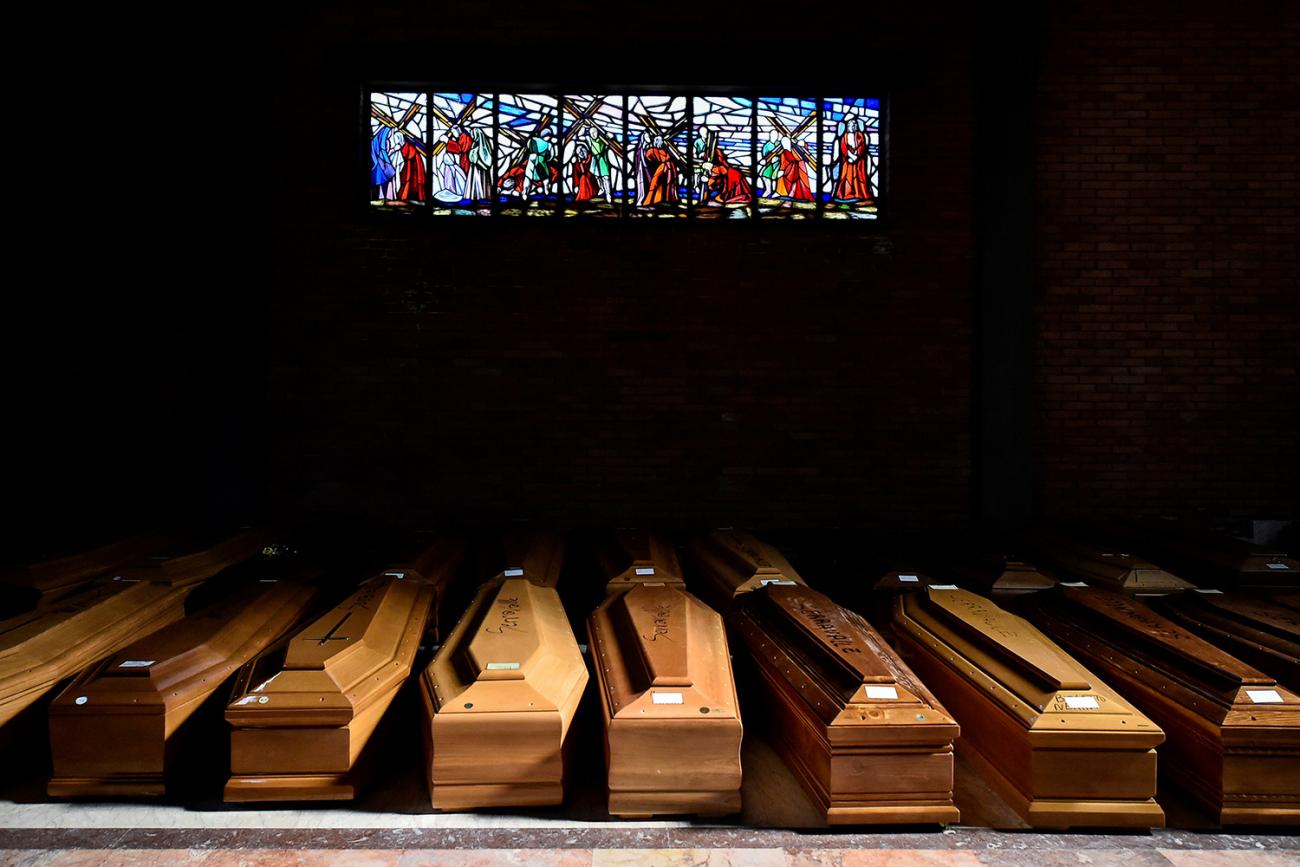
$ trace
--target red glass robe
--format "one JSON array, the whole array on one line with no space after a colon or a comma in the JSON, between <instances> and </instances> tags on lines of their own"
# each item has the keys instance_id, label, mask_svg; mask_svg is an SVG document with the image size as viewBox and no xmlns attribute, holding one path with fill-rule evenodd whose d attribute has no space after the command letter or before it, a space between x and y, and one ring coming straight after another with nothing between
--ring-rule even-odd
<instances>
[{"instance_id":1,"label":"red glass robe","mask_svg":"<svg viewBox=\"0 0 1300 867\"><path fill-rule=\"evenodd\" d=\"M794 150L783 150L781 157L781 169L785 190L785 194L795 200L810 201L814 200L808 181L806 168L804 160Z\"/></svg>"},{"instance_id":2,"label":"red glass robe","mask_svg":"<svg viewBox=\"0 0 1300 867\"><path fill-rule=\"evenodd\" d=\"M641 205L653 205L661 202L678 200L676 185L676 169L669 153L665 148L650 147L644 151L644 158L649 176L649 182Z\"/></svg>"},{"instance_id":3,"label":"red glass robe","mask_svg":"<svg viewBox=\"0 0 1300 867\"><path fill-rule=\"evenodd\" d=\"M426 171L423 155L413 142L408 139L402 146L402 154L405 160L401 175L402 184L397 198L404 201L424 201L426 197L425 183Z\"/></svg>"},{"instance_id":4,"label":"red glass robe","mask_svg":"<svg viewBox=\"0 0 1300 867\"><path fill-rule=\"evenodd\" d=\"M591 171L591 156L575 160L573 164L573 181L575 193L575 201L589 201L598 193L598 187L595 176Z\"/></svg>"},{"instance_id":5,"label":"red glass robe","mask_svg":"<svg viewBox=\"0 0 1300 867\"><path fill-rule=\"evenodd\" d=\"M750 185L743 173L736 169L722 166L716 166L711 170L708 186L709 190L715 193L716 200L724 204L745 203L750 201L752 192Z\"/></svg>"},{"instance_id":6,"label":"red glass robe","mask_svg":"<svg viewBox=\"0 0 1300 867\"><path fill-rule=\"evenodd\" d=\"M868 170L868 152L866 135L859 130L843 135L840 141L840 177L835 190L835 198L846 200L862 200L871 198ZM849 161L850 154L858 156L856 161Z\"/></svg>"},{"instance_id":7,"label":"red glass robe","mask_svg":"<svg viewBox=\"0 0 1300 867\"><path fill-rule=\"evenodd\" d=\"M451 153L456 154L461 168L468 176L470 169L470 162L468 154L472 146L472 138L466 133L462 133L459 137L449 139L446 145L446 150Z\"/></svg>"}]
</instances>

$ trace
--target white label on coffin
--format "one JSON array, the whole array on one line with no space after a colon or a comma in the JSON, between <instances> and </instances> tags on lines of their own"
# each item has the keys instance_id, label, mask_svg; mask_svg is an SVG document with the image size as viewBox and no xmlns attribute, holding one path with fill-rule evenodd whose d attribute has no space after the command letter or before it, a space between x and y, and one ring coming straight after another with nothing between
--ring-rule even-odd
<instances>
[{"instance_id":1,"label":"white label on coffin","mask_svg":"<svg viewBox=\"0 0 1300 867\"><path fill-rule=\"evenodd\" d=\"M520 667L520 663L516 662L490 662L486 665L487 670L518 670Z\"/></svg>"},{"instance_id":2,"label":"white label on coffin","mask_svg":"<svg viewBox=\"0 0 1300 867\"><path fill-rule=\"evenodd\" d=\"M797 582L786 579L761 579L761 586L775 585L782 586L795 586Z\"/></svg>"},{"instance_id":3,"label":"white label on coffin","mask_svg":"<svg viewBox=\"0 0 1300 867\"><path fill-rule=\"evenodd\" d=\"M932 590L955 590L959 589L956 584L932 584L927 586Z\"/></svg>"},{"instance_id":4,"label":"white label on coffin","mask_svg":"<svg viewBox=\"0 0 1300 867\"><path fill-rule=\"evenodd\" d=\"M897 689L893 686L875 686L867 685L865 688L867 698L874 699L898 699Z\"/></svg>"},{"instance_id":5,"label":"white label on coffin","mask_svg":"<svg viewBox=\"0 0 1300 867\"><path fill-rule=\"evenodd\" d=\"M520 577L524 575L524 570L521 568L509 568L504 570L504 577Z\"/></svg>"},{"instance_id":6,"label":"white label on coffin","mask_svg":"<svg viewBox=\"0 0 1300 867\"><path fill-rule=\"evenodd\" d=\"M1196 592L1204 594L1214 594L1223 595L1223 591L1216 589L1196 588Z\"/></svg>"},{"instance_id":7,"label":"white label on coffin","mask_svg":"<svg viewBox=\"0 0 1300 867\"><path fill-rule=\"evenodd\" d=\"M1064 699L1068 708L1073 709L1099 709L1099 704L1095 696L1065 696Z\"/></svg>"},{"instance_id":8,"label":"white label on coffin","mask_svg":"<svg viewBox=\"0 0 1300 867\"><path fill-rule=\"evenodd\" d=\"M143 668L148 667L154 664L156 660L127 660L120 663L119 668Z\"/></svg>"},{"instance_id":9,"label":"white label on coffin","mask_svg":"<svg viewBox=\"0 0 1300 867\"><path fill-rule=\"evenodd\" d=\"M639 576L650 576L656 574L656 569L652 568L635 568L635 574Z\"/></svg>"},{"instance_id":10,"label":"white label on coffin","mask_svg":"<svg viewBox=\"0 0 1300 867\"><path fill-rule=\"evenodd\" d=\"M1087 586L1085 582L1060 582L1060 586L1067 587L1085 587Z\"/></svg>"},{"instance_id":11,"label":"white label on coffin","mask_svg":"<svg viewBox=\"0 0 1300 867\"><path fill-rule=\"evenodd\" d=\"M383 573L385 577L393 577L401 579L405 579L405 573L400 571L391 571Z\"/></svg>"},{"instance_id":12,"label":"white label on coffin","mask_svg":"<svg viewBox=\"0 0 1300 867\"><path fill-rule=\"evenodd\" d=\"M683 694L678 692L668 693L652 693L652 702L656 705L678 705L683 704Z\"/></svg>"},{"instance_id":13,"label":"white label on coffin","mask_svg":"<svg viewBox=\"0 0 1300 867\"><path fill-rule=\"evenodd\" d=\"M1247 690L1247 694L1253 703L1282 703L1283 699L1277 690Z\"/></svg>"},{"instance_id":14,"label":"white label on coffin","mask_svg":"<svg viewBox=\"0 0 1300 867\"><path fill-rule=\"evenodd\" d=\"M1275 570L1286 570L1289 568L1287 564L1283 563L1267 563L1267 568Z\"/></svg>"},{"instance_id":15,"label":"white label on coffin","mask_svg":"<svg viewBox=\"0 0 1300 867\"><path fill-rule=\"evenodd\" d=\"M909 574L899 574L898 578L900 582L919 583L919 578L917 575Z\"/></svg>"}]
</instances>

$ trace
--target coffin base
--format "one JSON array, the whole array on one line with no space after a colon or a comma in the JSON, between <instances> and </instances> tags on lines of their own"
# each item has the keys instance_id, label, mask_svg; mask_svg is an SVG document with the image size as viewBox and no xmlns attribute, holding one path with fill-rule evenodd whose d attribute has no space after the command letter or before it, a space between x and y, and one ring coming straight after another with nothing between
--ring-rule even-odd
<instances>
[{"instance_id":1,"label":"coffin base","mask_svg":"<svg viewBox=\"0 0 1300 867\"><path fill-rule=\"evenodd\" d=\"M1112 828L1156 828L1165 826L1165 814L1154 798L1127 800L1030 798L1020 791L990 762L979 752L972 748L961 749L961 756L978 771L982 778L1033 828L1066 829L1077 827Z\"/></svg>"},{"instance_id":2,"label":"coffin base","mask_svg":"<svg viewBox=\"0 0 1300 867\"><path fill-rule=\"evenodd\" d=\"M608 810L611 815L622 818L646 818L657 815L673 815L690 814L712 816L721 816L741 812L741 799L739 790L717 791L609 791Z\"/></svg>"},{"instance_id":3,"label":"coffin base","mask_svg":"<svg viewBox=\"0 0 1300 867\"><path fill-rule=\"evenodd\" d=\"M844 825L954 824L960 821L960 811L950 803L918 804L882 803L884 804L855 806L839 805L823 806L828 824L833 826Z\"/></svg>"},{"instance_id":4,"label":"coffin base","mask_svg":"<svg viewBox=\"0 0 1300 867\"><path fill-rule=\"evenodd\" d=\"M1219 820L1221 825L1300 825L1300 803L1288 806L1277 806L1267 807L1242 805L1238 806L1225 805L1220 812Z\"/></svg>"},{"instance_id":5,"label":"coffin base","mask_svg":"<svg viewBox=\"0 0 1300 867\"><path fill-rule=\"evenodd\" d=\"M163 797L166 793L166 785L164 777L160 774L143 774L141 775L117 775L99 778L89 777L53 777L47 787L47 793L50 797L69 798L98 797Z\"/></svg>"},{"instance_id":6,"label":"coffin base","mask_svg":"<svg viewBox=\"0 0 1300 867\"><path fill-rule=\"evenodd\" d=\"M464 784L439 784L430 786L432 806L435 811L452 812L462 812L477 809L504 807L530 807L555 806L563 803L564 795L563 783L559 780L551 782Z\"/></svg>"},{"instance_id":7,"label":"coffin base","mask_svg":"<svg viewBox=\"0 0 1300 867\"><path fill-rule=\"evenodd\" d=\"M224 801L240 803L275 801L343 801L355 799L360 788L353 774L340 774L242 775L232 776L224 788Z\"/></svg>"}]
</instances>

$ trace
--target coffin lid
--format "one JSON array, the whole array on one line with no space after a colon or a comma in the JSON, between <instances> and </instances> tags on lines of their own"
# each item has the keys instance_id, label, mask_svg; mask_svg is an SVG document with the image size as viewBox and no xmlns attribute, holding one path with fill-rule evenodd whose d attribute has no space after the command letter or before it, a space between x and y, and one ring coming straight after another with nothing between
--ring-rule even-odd
<instances>
[{"instance_id":1,"label":"coffin lid","mask_svg":"<svg viewBox=\"0 0 1300 867\"><path fill-rule=\"evenodd\" d=\"M660 583L683 584L683 575L674 546L666 537L646 530L620 529L598 536L595 545L595 556L602 579L608 583Z\"/></svg>"},{"instance_id":2,"label":"coffin lid","mask_svg":"<svg viewBox=\"0 0 1300 867\"><path fill-rule=\"evenodd\" d=\"M750 534L735 530L719 530L694 540L688 549L696 566L713 585L718 597L713 601L720 606L724 603L723 597L730 597L772 583L806 583L777 549L758 540Z\"/></svg>"},{"instance_id":3,"label":"coffin lid","mask_svg":"<svg viewBox=\"0 0 1300 867\"><path fill-rule=\"evenodd\" d=\"M1063 575L1077 580L1098 581L1127 590L1152 590L1164 592L1187 589L1192 585L1133 552L1129 547L1109 544L1081 538L1053 529L1038 529L1027 536L1027 546L1035 557L1042 560Z\"/></svg>"},{"instance_id":4,"label":"coffin lid","mask_svg":"<svg viewBox=\"0 0 1300 867\"><path fill-rule=\"evenodd\" d=\"M983 657L981 668L1009 691L1040 712L1045 710L1058 691L1091 691L1098 688L1089 672L1025 620L1006 611L990 601L968 591L927 588L923 593L909 594L900 599L906 614L956 647L964 642L976 654Z\"/></svg>"},{"instance_id":5,"label":"coffin lid","mask_svg":"<svg viewBox=\"0 0 1300 867\"><path fill-rule=\"evenodd\" d=\"M58 601L12 617L0 623L0 658L32 639L72 623L80 616L92 611L102 602L126 592L138 585L127 583L105 583L90 586Z\"/></svg>"},{"instance_id":6,"label":"coffin lid","mask_svg":"<svg viewBox=\"0 0 1300 867\"><path fill-rule=\"evenodd\" d=\"M1265 600L1237 594L1207 593L1197 590L1189 590L1177 597L1167 597L1162 601L1178 605L1185 610L1200 610L1211 613L1291 642L1300 642L1300 612Z\"/></svg>"},{"instance_id":7,"label":"coffin lid","mask_svg":"<svg viewBox=\"0 0 1300 867\"><path fill-rule=\"evenodd\" d=\"M463 539L456 537L431 533L418 533L409 541L410 550L384 570L391 577L401 577L407 580L424 581L437 586L446 585L454 575L464 559L465 548Z\"/></svg>"},{"instance_id":8,"label":"coffin lid","mask_svg":"<svg viewBox=\"0 0 1300 867\"><path fill-rule=\"evenodd\" d=\"M244 527L232 533L193 533L175 538L171 545L148 556L131 562L114 571L121 574L113 576L124 580L140 580L179 586L187 586L205 580L230 566L255 554L273 540L273 534L268 527Z\"/></svg>"},{"instance_id":9,"label":"coffin lid","mask_svg":"<svg viewBox=\"0 0 1300 867\"><path fill-rule=\"evenodd\" d=\"M486 574L498 578L523 578L540 586L557 587L560 581L564 554L564 540L559 534L541 530L521 530L512 532L502 537L496 550L491 553L492 562Z\"/></svg>"},{"instance_id":10,"label":"coffin lid","mask_svg":"<svg viewBox=\"0 0 1300 867\"><path fill-rule=\"evenodd\" d=\"M154 529L108 542L86 550L59 554L36 562L0 567L0 583L32 588L43 593L81 583L116 567L140 558L174 543L176 534Z\"/></svg>"},{"instance_id":11,"label":"coffin lid","mask_svg":"<svg viewBox=\"0 0 1300 867\"><path fill-rule=\"evenodd\" d=\"M1219 690L1235 690L1247 686L1270 686L1275 684L1274 679L1250 666L1157 613L1149 607L1118 592L1095 588L1058 587L1041 598L1043 605L1054 613L1091 627L1120 631L1126 640L1144 648L1150 653L1148 662L1180 675L1191 674L1203 680L1206 686Z\"/></svg>"},{"instance_id":12,"label":"coffin lid","mask_svg":"<svg viewBox=\"0 0 1300 867\"><path fill-rule=\"evenodd\" d=\"M877 654L863 621L822 594L805 586L770 585L746 599L746 606L762 612L763 617L777 620L789 627L789 632L800 637L801 648L825 664L839 669L855 681L863 683L894 683L894 673Z\"/></svg>"}]
</instances>

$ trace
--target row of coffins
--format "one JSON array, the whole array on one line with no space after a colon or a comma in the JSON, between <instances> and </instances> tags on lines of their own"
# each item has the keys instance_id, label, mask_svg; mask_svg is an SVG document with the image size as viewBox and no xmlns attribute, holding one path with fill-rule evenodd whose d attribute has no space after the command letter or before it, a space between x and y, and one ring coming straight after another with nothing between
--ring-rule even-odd
<instances>
[{"instance_id":1,"label":"row of coffins","mask_svg":"<svg viewBox=\"0 0 1300 867\"><path fill-rule=\"evenodd\" d=\"M158 795L185 753L213 753L212 738L229 739L227 801L354 798L384 739L376 734L405 683L415 685L432 807L442 810L561 804L590 670L599 699L611 814L735 813L740 806L742 724L732 653L774 747L830 824L953 822L953 743L1030 825L1043 826L1160 826L1164 815L1155 801L1157 770L1228 823L1300 822L1300 701L1293 692L1300 639L1296 595L1252 578L1250 557L1230 582L1221 557L1214 566L1222 582L1270 587L1268 596L1184 588L1124 551L1058 534L1039 534L1029 548L1055 568L1049 575L1022 558L946 550L913 560L863 550L813 577L861 601L846 608L814 589L777 549L741 532L719 531L690 542L683 571L671 542L636 530L607 534L592 548L593 585L604 598L586 620L587 660L559 592L565 546L554 534L520 534L470 560L458 540L426 537L342 598L322 598L320 567L271 543L265 531L245 530L217 540L159 536L102 549L103 574L70 556L66 572L39 566L20 571L20 586L41 588L30 610L0 625L0 705L6 722L75 675L47 708L54 774L48 790L55 796ZM466 571L484 579L444 641L438 618ZM202 729L196 722L215 705L226 727ZM958 584L992 594L1024 617ZM850 608L875 612L876 626Z\"/></svg>"}]
</instances>

